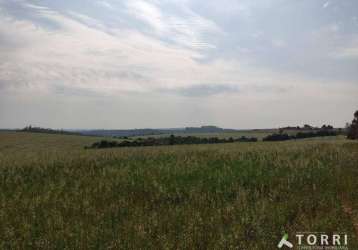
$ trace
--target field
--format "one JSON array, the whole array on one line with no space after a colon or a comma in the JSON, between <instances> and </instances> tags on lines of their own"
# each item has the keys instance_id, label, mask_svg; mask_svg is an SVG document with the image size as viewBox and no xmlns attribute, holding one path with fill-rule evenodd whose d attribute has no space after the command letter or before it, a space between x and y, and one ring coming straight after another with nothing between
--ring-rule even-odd
<instances>
[{"instance_id":1,"label":"field","mask_svg":"<svg viewBox=\"0 0 358 250\"><path fill-rule=\"evenodd\" d=\"M134 148L123 148L100 150L86 150L82 148L100 139L93 137L0 132L0 249L261 249L275 249L284 232L288 232L291 238L297 232L307 231L332 232L347 232L349 239L349 249L358 249L357 227L358 209L358 143L341 138L302 140L272 143L268 142Z\"/></svg>"},{"instance_id":2,"label":"field","mask_svg":"<svg viewBox=\"0 0 358 250\"><path fill-rule=\"evenodd\" d=\"M176 136L184 136L182 137L192 136L205 138L216 137L221 139L225 138L227 139L231 137L232 138L237 139L243 136L248 137L254 137L260 140L267 136L275 133L279 133L279 129L259 129L257 130L244 130L231 132L227 132L205 133L190 133L186 132L178 133L172 133ZM287 134L290 135L295 135L299 132L304 133L315 131L317 131L318 130L314 130L300 129L299 130L293 129L288 129L284 130L283 128L282 132ZM141 136L137 136L129 137L129 139L143 138L154 137L154 138L161 137L168 137L172 134L159 134L157 135Z\"/></svg>"},{"instance_id":3,"label":"field","mask_svg":"<svg viewBox=\"0 0 358 250\"><path fill-rule=\"evenodd\" d=\"M185 136L183 137L189 136L193 136L206 138L215 137L222 139L223 138L231 138L229 137L235 138L235 139L243 136L248 137L255 137L259 139L260 140L264 137L270 134L279 132L277 131L279 130L272 129L269 129L265 130L247 130L231 132L227 132L207 133L189 133L185 132L181 133L172 133L176 136ZM137 138L158 137L168 137L172 134L160 134L158 135L145 136L141 136L129 137L132 138ZM291 131L290 131L286 131L284 132L291 133Z\"/></svg>"}]
</instances>

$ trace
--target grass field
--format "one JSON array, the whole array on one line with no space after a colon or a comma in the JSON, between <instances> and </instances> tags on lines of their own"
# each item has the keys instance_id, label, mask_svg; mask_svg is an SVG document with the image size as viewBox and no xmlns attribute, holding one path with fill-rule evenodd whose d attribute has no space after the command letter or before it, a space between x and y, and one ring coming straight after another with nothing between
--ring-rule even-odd
<instances>
[{"instance_id":1,"label":"grass field","mask_svg":"<svg viewBox=\"0 0 358 250\"><path fill-rule=\"evenodd\" d=\"M354 225L358 216L358 143L339 138L277 142L237 143L214 145L199 145L109 149L105 150L84 150L83 147L99 140L93 137L2 132L0 138L0 249L275 249L284 232L293 235L299 231L346 232L349 236L349 249L358 249L358 240Z\"/></svg>"}]
</instances>

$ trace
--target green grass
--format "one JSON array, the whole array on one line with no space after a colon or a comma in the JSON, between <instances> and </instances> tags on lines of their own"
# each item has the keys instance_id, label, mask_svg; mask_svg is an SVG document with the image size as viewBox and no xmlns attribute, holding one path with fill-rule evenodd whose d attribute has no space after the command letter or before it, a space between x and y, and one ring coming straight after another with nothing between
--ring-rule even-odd
<instances>
[{"instance_id":1,"label":"green grass","mask_svg":"<svg viewBox=\"0 0 358 250\"><path fill-rule=\"evenodd\" d=\"M43 133L14 132L0 132L0 152L2 153L7 152L12 153L20 151L25 153L37 151L59 151L75 149L80 149L87 145L100 140L104 137L93 137L74 135L47 134Z\"/></svg>"},{"instance_id":2,"label":"green grass","mask_svg":"<svg viewBox=\"0 0 358 250\"><path fill-rule=\"evenodd\" d=\"M352 219L343 211L342 202L343 198L356 212L358 209L358 164L358 143L341 139L329 140L306 140L270 143L266 142L135 148L126 148L102 150L84 150L83 146L99 139L90 137L15 133L0 133L0 249L274 249L285 231L292 235L299 231L348 232L350 249L358 249L358 242L354 232Z\"/></svg>"}]
</instances>

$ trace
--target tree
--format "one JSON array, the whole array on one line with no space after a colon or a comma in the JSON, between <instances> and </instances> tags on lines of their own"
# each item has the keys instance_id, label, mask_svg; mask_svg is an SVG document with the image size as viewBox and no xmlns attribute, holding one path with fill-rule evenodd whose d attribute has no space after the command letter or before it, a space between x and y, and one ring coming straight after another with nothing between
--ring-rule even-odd
<instances>
[{"instance_id":1,"label":"tree","mask_svg":"<svg viewBox=\"0 0 358 250\"><path fill-rule=\"evenodd\" d=\"M313 127L308 124L306 124L302 127L305 129L309 130L313 128Z\"/></svg>"},{"instance_id":2,"label":"tree","mask_svg":"<svg viewBox=\"0 0 358 250\"><path fill-rule=\"evenodd\" d=\"M353 119L351 124L348 128L348 132L347 137L349 139L358 139L358 109L354 114L354 119Z\"/></svg>"},{"instance_id":3,"label":"tree","mask_svg":"<svg viewBox=\"0 0 358 250\"><path fill-rule=\"evenodd\" d=\"M169 145L174 145L175 143L175 137L172 133L172 135L170 135L169 140Z\"/></svg>"},{"instance_id":4,"label":"tree","mask_svg":"<svg viewBox=\"0 0 358 250\"><path fill-rule=\"evenodd\" d=\"M333 128L334 127L330 125L326 125L324 124L321 128L321 129L326 130L332 130Z\"/></svg>"}]
</instances>

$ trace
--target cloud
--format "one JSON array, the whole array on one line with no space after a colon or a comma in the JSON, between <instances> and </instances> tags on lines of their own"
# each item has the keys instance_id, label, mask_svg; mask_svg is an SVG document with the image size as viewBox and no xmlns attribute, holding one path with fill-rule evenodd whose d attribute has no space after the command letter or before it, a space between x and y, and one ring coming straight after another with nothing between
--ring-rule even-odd
<instances>
[{"instance_id":1,"label":"cloud","mask_svg":"<svg viewBox=\"0 0 358 250\"><path fill-rule=\"evenodd\" d=\"M55 30L48 30L29 20L17 20L9 16L4 16L0 19L4 25L0 27L1 34L10 40L8 44L11 49L2 50L2 57L9 59L0 63L0 79L8 83L25 88L34 88L46 93L53 90L53 86L63 85L65 89L72 88L76 90L85 88L99 93L144 92L151 92L161 88L188 88L187 93L191 92L206 91L206 95L219 90L220 87L205 88L201 86L202 82L227 82L234 81L251 83L255 78L259 81L263 77L252 77L258 72L246 74L237 60L218 60L208 63L201 63L196 60L201 54L188 48L180 48L134 30L122 28L108 28L104 30L101 22L91 17L73 12L69 12L69 17L55 12L48 12L46 8L35 8L38 17L50 20L60 27ZM15 43L11 41L21 41L14 50Z\"/></svg>"},{"instance_id":2,"label":"cloud","mask_svg":"<svg viewBox=\"0 0 358 250\"><path fill-rule=\"evenodd\" d=\"M322 7L325 8L329 7L331 4L331 3L332 2L328 1L324 3Z\"/></svg>"},{"instance_id":3,"label":"cloud","mask_svg":"<svg viewBox=\"0 0 358 250\"><path fill-rule=\"evenodd\" d=\"M260 124L265 127L276 124L276 118L291 117L293 122L306 118L308 102L313 116L319 117L321 107L325 105L333 110L339 107L351 108L356 105L357 92L357 59L356 20L352 18L355 2L346 2L324 10L321 4L310 1L291 2L267 0L225 0L221 2L199 0L187 1L154 0L92 1L87 0L69 1L42 1L40 6L31 1L0 1L0 119L11 124L28 119L46 121L48 116L54 118L52 125L85 127L87 123L117 127L123 121L127 127L198 125L208 122L229 127L256 127ZM80 114L86 117L93 115L93 110L102 115L103 120L72 118ZM257 116L264 108L268 119L257 122ZM126 121L113 117L113 113L126 117ZM20 112L26 119L13 116L14 112ZM341 122L345 119L342 115L336 122ZM149 121L145 116L156 117ZM292 110L298 111L292 116Z\"/></svg>"},{"instance_id":4,"label":"cloud","mask_svg":"<svg viewBox=\"0 0 358 250\"><path fill-rule=\"evenodd\" d=\"M95 3L110 10L114 10L115 9L111 3L107 1L103 0L100 0Z\"/></svg>"},{"instance_id":5,"label":"cloud","mask_svg":"<svg viewBox=\"0 0 358 250\"><path fill-rule=\"evenodd\" d=\"M178 63L181 68L183 63L189 65L196 64L191 57L196 54L180 49L173 49L135 31L123 29L119 30L113 30L111 35L100 30L98 25L87 26L82 24L82 21L96 25L97 21L78 14L70 13L77 19L81 19L81 23L60 14L44 12L42 8L37 8L37 15L57 23L62 29L51 32L29 21L18 21L6 16L2 18L1 34L9 40L8 45L14 47L13 41L20 41L16 49L2 50L2 55L10 60L0 62L0 78L6 80L14 82L27 82L32 86L45 88L53 83L60 82L65 85L84 87L101 91L141 90L152 86L145 86L161 79L153 79L155 72L167 68L166 64Z\"/></svg>"},{"instance_id":6,"label":"cloud","mask_svg":"<svg viewBox=\"0 0 358 250\"><path fill-rule=\"evenodd\" d=\"M167 89L161 89L160 91L168 93L173 94L179 95L187 97L206 97L218 95L223 94L237 93L241 90L240 89L237 85L231 84L200 84L192 86L175 88Z\"/></svg>"},{"instance_id":7,"label":"cloud","mask_svg":"<svg viewBox=\"0 0 358 250\"><path fill-rule=\"evenodd\" d=\"M186 87L168 88L164 88L157 90L163 93L167 93L187 97L201 97L226 96L230 95L234 96L241 95L274 94L281 94L289 91L290 87L286 86L276 86L261 84L234 84L217 83L213 84L198 84ZM291 89L293 88L291 85Z\"/></svg>"},{"instance_id":8,"label":"cloud","mask_svg":"<svg viewBox=\"0 0 358 250\"><path fill-rule=\"evenodd\" d=\"M330 53L331 57L337 59L342 60L346 59L347 60L358 59L358 35L353 35L352 39L351 39Z\"/></svg>"},{"instance_id":9,"label":"cloud","mask_svg":"<svg viewBox=\"0 0 358 250\"><path fill-rule=\"evenodd\" d=\"M98 29L104 31L106 30L106 27L98 20L91 17L90 16L79 13L78 12L68 11L67 13L75 20L92 28Z\"/></svg>"},{"instance_id":10,"label":"cloud","mask_svg":"<svg viewBox=\"0 0 358 250\"><path fill-rule=\"evenodd\" d=\"M215 48L215 45L211 44L206 37L211 34L222 35L222 32L216 23L199 15L182 5L176 5L175 9L182 14L180 16L176 11L168 12L163 12L161 8L155 2L140 0L135 0L131 1L126 1L127 11L133 16L147 25L153 30L154 34L162 39L174 42L175 43L189 48L202 49Z\"/></svg>"},{"instance_id":11,"label":"cloud","mask_svg":"<svg viewBox=\"0 0 358 250\"><path fill-rule=\"evenodd\" d=\"M272 41L272 45L275 47L280 48L285 47L287 45L285 41L281 39L273 39Z\"/></svg>"},{"instance_id":12,"label":"cloud","mask_svg":"<svg viewBox=\"0 0 358 250\"><path fill-rule=\"evenodd\" d=\"M339 50L332 53L332 57L338 59L358 59L358 47L346 47L348 48L343 48Z\"/></svg>"}]
</instances>

